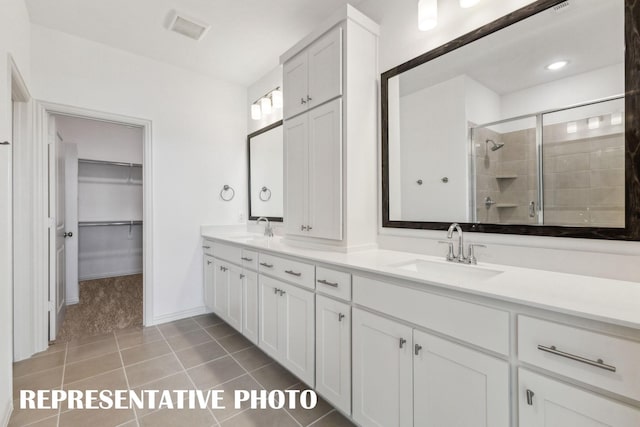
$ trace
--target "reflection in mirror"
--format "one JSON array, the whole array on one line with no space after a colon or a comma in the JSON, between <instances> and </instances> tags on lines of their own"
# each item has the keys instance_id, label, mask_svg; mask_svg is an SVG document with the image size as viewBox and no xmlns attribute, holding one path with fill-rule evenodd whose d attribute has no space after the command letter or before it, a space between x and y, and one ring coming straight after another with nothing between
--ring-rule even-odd
<instances>
[{"instance_id":1,"label":"reflection in mirror","mask_svg":"<svg viewBox=\"0 0 640 427\"><path fill-rule=\"evenodd\" d=\"M272 221L283 221L283 141L282 120L248 136L249 182L249 219L254 220L260 217L266 217Z\"/></svg>"},{"instance_id":2,"label":"reflection in mirror","mask_svg":"<svg viewBox=\"0 0 640 427\"><path fill-rule=\"evenodd\" d=\"M543 9L534 14L522 8L523 19L496 31L488 24L484 36L467 42L454 42L441 53L427 54L383 74L383 149L384 193L383 214L385 226L410 227L414 224L461 223L608 228L625 228L625 0L573 0L568 2L539 2Z\"/></svg>"}]
</instances>

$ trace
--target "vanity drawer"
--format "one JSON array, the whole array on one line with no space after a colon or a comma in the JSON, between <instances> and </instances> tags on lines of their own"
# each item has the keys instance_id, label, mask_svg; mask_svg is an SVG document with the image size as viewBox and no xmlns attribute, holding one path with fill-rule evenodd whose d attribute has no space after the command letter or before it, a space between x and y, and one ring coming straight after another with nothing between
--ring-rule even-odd
<instances>
[{"instance_id":1,"label":"vanity drawer","mask_svg":"<svg viewBox=\"0 0 640 427\"><path fill-rule=\"evenodd\" d=\"M202 245L204 254L213 256L213 242L209 240L204 240Z\"/></svg>"},{"instance_id":2,"label":"vanity drawer","mask_svg":"<svg viewBox=\"0 0 640 427\"><path fill-rule=\"evenodd\" d=\"M242 249L239 247L223 244L217 243L213 243L213 255L217 258L231 262L240 265L242 264Z\"/></svg>"},{"instance_id":3,"label":"vanity drawer","mask_svg":"<svg viewBox=\"0 0 640 427\"><path fill-rule=\"evenodd\" d=\"M241 259L243 267L256 271L258 270L258 253L256 252L245 249L242 249L242 254Z\"/></svg>"},{"instance_id":4,"label":"vanity drawer","mask_svg":"<svg viewBox=\"0 0 640 427\"><path fill-rule=\"evenodd\" d=\"M265 274L311 289L315 289L315 266L297 261L260 253L259 256L259 264L258 269L261 274Z\"/></svg>"},{"instance_id":5,"label":"vanity drawer","mask_svg":"<svg viewBox=\"0 0 640 427\"><path fill-rule=\"evenodd\" d=\"M448 297L437 295L418 289L383 282L358 276L353 276L353 301L358 304L447 335L503 355L509 355L509 313L504 311Z\"/></svg>"},{"instance_id":6,"label":"vanity drawer","mask_svg":"<svg viewBox=\"0 0 640 427\"><path fill-rule=\"evenodd\" d=\"M322 267L316 267L316 288L319 292L336 297L347 301L351 301L351 274L333 270Z\"/></svg>"},{"instance_id":7,"label":"vanity drawer","mask_svg":"<svg viewBox=\"0 0 640 427\"><path fill-rule=\"evenodd\" d=\"M591 331L519 315L518 320L518 357L522 361L594 386L635 399L640 401L640 343Z\"/></svg>"}]
</instances>

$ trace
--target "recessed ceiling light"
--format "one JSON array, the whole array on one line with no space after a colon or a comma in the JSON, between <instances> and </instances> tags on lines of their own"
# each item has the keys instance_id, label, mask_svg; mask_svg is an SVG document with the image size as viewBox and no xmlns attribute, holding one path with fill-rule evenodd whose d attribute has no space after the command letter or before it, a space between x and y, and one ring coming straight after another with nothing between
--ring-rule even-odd
<instances>
[{"instance_id":1,"label":"recessed ceiling light","mask_svg":"<svg viewBox=\"0 0 640 427\"><path fill-rule=\"evenodd\" d=\"M546 68L547 70L556 71L561 69L565 67L569 62L570 61L564 60L560 61L558 61L550 64L546 66Z\"/></svg>"},{"instance_id":2,"label":"recessed ceiling light","mask_svg":"<svg viewBox=\"0 0 640 427\"><path fill-rule=\"evenodd\" d=\"M480 0L459 0L459 4L461 8L469 8L474 6L479 3Z\"/></svg>"},{"instance_id":3,"label":"recessed ceiling light","mask_svg":"<svg viewBox=\"0 0 640 427\"><path fill-rule=\"evenodd\" d=\"M432 29L436 27L438 22L438 7L437 0L418 0L418 26L420 31L427 31Z\"/></svg>"}]
</instances>

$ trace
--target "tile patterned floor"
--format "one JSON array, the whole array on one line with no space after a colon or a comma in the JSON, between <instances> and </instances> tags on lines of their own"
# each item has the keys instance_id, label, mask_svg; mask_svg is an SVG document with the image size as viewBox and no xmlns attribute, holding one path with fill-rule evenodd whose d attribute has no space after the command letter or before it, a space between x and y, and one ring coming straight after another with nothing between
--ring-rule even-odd
<instances>
[{"instance_id":1,"label":"tile patterned floor","mask_svg":"<svg viewBox=\"0 0 640 427\"><path fill-rule=\"evenodd\" d=\"M20 389L133 389L175 390L184 389L223 389L227 409L187 410L137 410L71 410L65 407L58 410L19 410L19 400L14 400L14 411L8 426L121 426L149 426L298 427L302 426L325 427L352 426L351 422L320 398L314 410L264 409L249 409L246 405L237 410L227 403L233 401L233 390L240 389L306 389L305 385L215 315L204 315L147 328L132 328L92 337L81 338L55 345L29 359L14 364L14 399L18 397Z\"/></svg>"}]
</instances>

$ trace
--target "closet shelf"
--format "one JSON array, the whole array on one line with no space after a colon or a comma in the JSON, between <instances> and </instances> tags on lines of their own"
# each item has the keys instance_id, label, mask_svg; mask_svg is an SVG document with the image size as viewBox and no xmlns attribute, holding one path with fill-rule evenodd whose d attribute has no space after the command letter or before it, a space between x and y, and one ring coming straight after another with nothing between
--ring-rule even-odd
<instances>
[{"instance_id":1,"label":"closet shelf","mask_svg":"<svg viewBox=\"0 0 640 427\"><path fill-rule=\"evenodd\" d=\"M127 226L138 225L142 225L144 221L138 220L131 220L129 221L79 221L78 224L79 227L83 227L106 226L122 226L129 225Z\"/></svg>"},{"instance_id":2,"label":"closet shelf","mask_svg":"<svg viewBox=\"0 0 640 427\"><path fill-rule=\"evenodd\" d=\"M142 164L134 163L117 162L87 159L78 159L79 164L80 163L92 164L101 165L120 166L127 167L142 167Z\"/></svg>"}]
</instances>

